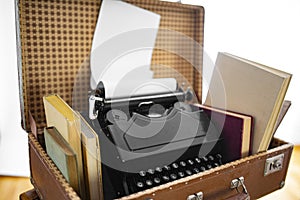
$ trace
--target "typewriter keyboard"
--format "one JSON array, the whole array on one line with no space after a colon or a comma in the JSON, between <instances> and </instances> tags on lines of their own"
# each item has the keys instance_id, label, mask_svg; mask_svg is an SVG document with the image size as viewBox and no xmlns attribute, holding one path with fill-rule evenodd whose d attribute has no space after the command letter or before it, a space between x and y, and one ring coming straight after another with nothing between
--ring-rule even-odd
<instances>
[{"instance_id":1,"label":"typewriter keyboard","mask_svg":"<svg viewBox=\"0 0 300 200\"><path fill-rule=\"evenodd\" d=\"M192 158L185 160L180 160L169 165L161 166L157 166L156 168L143 170L136 174L130 175L127 177L126 182L127 187L130 194L160 185L169 182L195 174L199 173L204 171L218 166L222 164L222 157L219 153L215 155L209 155L201 158L197 157Z\"/></svg>"}]
</instances>

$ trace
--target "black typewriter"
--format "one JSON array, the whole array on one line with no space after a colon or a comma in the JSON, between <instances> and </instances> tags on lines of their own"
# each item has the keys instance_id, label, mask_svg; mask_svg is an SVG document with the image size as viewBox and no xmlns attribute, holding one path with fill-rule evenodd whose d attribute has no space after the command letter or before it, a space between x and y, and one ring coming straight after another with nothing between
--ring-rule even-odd
<instances>
[{"instance_id":1,"label":"black typewriter","mask_svg":"<svg viewBox=\"0 0 300 200\"><path fill-rule=\"evenodd\" d=\"M213 168L222 164L222 139L220 138L221 132L214 125L204 111L200 108L188 103L193 97L191 90L184 91L180 89L171 93L156 94L113 99L105 99L105 89L101 83L96 87L98 88L89 95L89 117L91 123L98 134L101 148L102 175L105 199L114 199L176 180Z\"/></svg>"}]
</instances>

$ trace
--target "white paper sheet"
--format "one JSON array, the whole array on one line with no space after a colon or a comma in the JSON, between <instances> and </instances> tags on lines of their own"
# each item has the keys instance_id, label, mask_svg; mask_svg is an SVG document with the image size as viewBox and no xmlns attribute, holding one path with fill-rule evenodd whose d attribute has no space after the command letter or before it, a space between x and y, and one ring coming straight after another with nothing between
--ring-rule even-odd
<instances>
[{"instance_id":1,"label":"white paper sheet","mask_svg":"<svg viewBox=\"0 0 300 200\"><path fill-rule=\"evenodd\" d=\"M103 84L105 89L105 97L108 98L128 97L133 96L148 94L155 94L167 92L172 92L176 90L177 88L177 84L175 79L171 78L156 78L158 79L138 80L126 80L126 82L122 81L118 82L111 83L113 82L105 82L104 80Z\"/></svg>"},{"instance_id":2,"label":"white paper sheet","mask_svg":"<svg viewBox=\"0 0 300 200\"><path fill-rule=\"evenodd\" d=\"M110 98L124 96L129 96L133 90L138 85L148 85L140 88L138 94L149 94L156 90L166 92L173 88L177 87L175 79L171 80L167 79L152 80L153 73L150 69L153 50L155 45L156 36L159 28L160 19L160 15L154 13L124 2L117 0L103 0L100 11L94 35L91 56L91 86L93 90L101 80L105 84L106 98ZM162 87L163 82L167 85ZM149 85L153 82L153 86ZM156 86L159 82L160 86Z\"/></svg>"}]
</instances>

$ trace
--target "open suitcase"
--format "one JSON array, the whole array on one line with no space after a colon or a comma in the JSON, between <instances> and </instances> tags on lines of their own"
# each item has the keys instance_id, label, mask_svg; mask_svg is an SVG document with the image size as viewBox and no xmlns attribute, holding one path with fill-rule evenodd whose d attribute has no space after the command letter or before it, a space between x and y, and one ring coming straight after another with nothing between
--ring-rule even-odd
<instances>
[{"instance_id":1,"label":"open suitcase","mask_svg":"<svg viewBox=\"0 0 300 200\"><path fill-rule=\"evenodd\" d=\"M19 77L23 127L28 132L30 160L31 181L38 196L32 195L36 199L81 199L67 182L43 149L43 144L39 141L38 136L46 125L42 99L44 95L54 93L58 94L72 106L87 106L86 99L78 99L74 102L74 95L88 96L88 88L90 79L89 56L95 27L101 2L97 0L64 1L56 0L52 1L44 0L17 0L16 4ZM122 199L249 199L256 199L283 187L292 151L294 146L274 138L268 151L228 163L204 172L124 197ZM128 0L128 2L161 15L161 27L190 37L202 47L203 43L204 23L204 7L186 5L155 0ZM157 42L160 46L167 45L184 52L193 62L194 67L184 59L169 52L155 50L153 55L152 62L156 67L153 68L156 77L172 77L172 71L161 69L159 65L171 66L182 74L188 80L201 102L202 84L201 72L203 53L202 48L186 46L182 42L167 44L169 35L163 33L158 35ZM282 168L271 170L270 174L265 174L265 165L271 160L282 159ZM76 94L74 94L74 85L76 85ZM19 197L24 198L25 194Z\"/></svg>"}]
</instances>

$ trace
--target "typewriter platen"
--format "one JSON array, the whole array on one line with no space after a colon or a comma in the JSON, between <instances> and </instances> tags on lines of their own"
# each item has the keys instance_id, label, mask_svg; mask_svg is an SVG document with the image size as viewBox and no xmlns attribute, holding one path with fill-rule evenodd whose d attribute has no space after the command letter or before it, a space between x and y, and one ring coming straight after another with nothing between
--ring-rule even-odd
<instances>
[{"instance_id":1,"label":"typewriter platen","mask_svg":"<svg viewBox=\"0 0 300 200\"><path fill-rule=\"evenodd\" d=\"M213 168L222 164L221 148L222 142L220 131L213 124L203 110L196 106L186 103L193 98L192 92L179 89L175 92L114 99L105 99L105 89L100 82L97 88L89 97L89 117L93 126L99 136L101 150L102 170L104 193L105 199L111 199L120 197L140 191L172 181Z\"/></svg>"}]
</instances>

